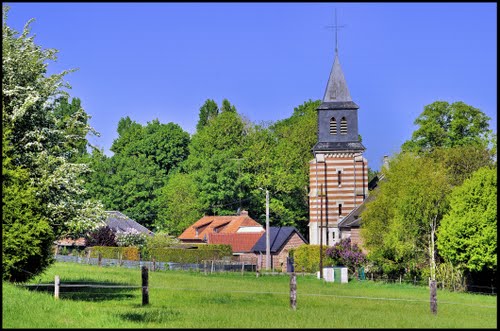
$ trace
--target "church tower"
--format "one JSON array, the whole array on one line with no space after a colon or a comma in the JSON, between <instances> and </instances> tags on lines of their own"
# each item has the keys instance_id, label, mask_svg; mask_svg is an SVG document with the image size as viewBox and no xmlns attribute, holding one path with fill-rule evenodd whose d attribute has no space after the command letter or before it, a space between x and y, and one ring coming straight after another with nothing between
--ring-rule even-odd
<instances>
[{"instance_id":1,"label":"church tower","mask_svg":"<svg viewBox=\"0 0 500 331\"><path fill-rule=\"evenodd\" d=\"M309 225L309 239L311 244L331 246L343 238L337 224L352 211L361 204L368 194L368 167L367 160L362 156L365 148L359 140L358 129L358 105L352 101L340 64L337 49L335 49L335 57L322 103L317 110L318 120L317 125L318 140L312 151L315 158L310 162Z\"/></svg>"}]
</instances>

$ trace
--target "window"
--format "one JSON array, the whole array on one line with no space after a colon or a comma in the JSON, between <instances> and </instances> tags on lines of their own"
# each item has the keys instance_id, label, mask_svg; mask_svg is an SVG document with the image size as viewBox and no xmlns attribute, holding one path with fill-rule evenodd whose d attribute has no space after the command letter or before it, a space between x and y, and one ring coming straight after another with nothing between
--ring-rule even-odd
<instances>
[{"instance_id":1,"label":"window","mask_svg":"<svg viewBox=\"0 0 500 331\"><path fill-rule=\"evenodd\" d=\"M341 183L341 170L339 170L337 171L338 177L338 184L340 187Z\"/></svg>"},{"instance_id":2,"label":"window","mask_svg":"<svg viewBox=\"0 0 500 331\"><path fill-rule=\"evenodd\" d=\"M338 207L338 215L340 216L342 213L342 204L339 204Z\"/></svg>"},{"instance_id":3,"label":"window","mask_svg":"<svg viewBox=\"0 0 500 331\"><path fill-rule=\"evenodd\" d=\"M347 134L347 121L345 117L342 117L340 125L340 134Z\"/></svg>"},{"instance_id":4,"label":"window","mask_svg":"<svg viewBox=\"0 0 500 331\"><path fill-rule=\"evenodd\" d=\"M337 127L336 120L333 116L330 121L330 134L332 135L336 135L337 131Z\"/></svg>"}]
</instances>

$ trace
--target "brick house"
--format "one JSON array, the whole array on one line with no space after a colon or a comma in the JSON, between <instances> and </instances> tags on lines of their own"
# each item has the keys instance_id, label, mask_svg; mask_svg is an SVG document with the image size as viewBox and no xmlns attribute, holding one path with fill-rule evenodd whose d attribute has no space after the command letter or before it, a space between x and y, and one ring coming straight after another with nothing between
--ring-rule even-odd
<instances>
[{"instance_id":1,"label":"brick house","mask_svg":"<svg viewBox=\"0 0 500 331\"><path fill-rule=\"evenodd\" d=\"M295 227L289 226L285 226L281 227L270 227L270 247L271 269L287 273L287 261L289 250L300 246L304 244L308 244L308 242L299 232ZM252 250L257 258L257 268L258 270L266 268L266 237L265 232L256 243Z\"/></svg>"},{"instance_id":2,"label":"brick house","mask_svg":"<svg viewBox=\"0 0 500 331\"><path fill-rule=\"evenodd\" d=\"M178 238L182 243L207 243L209 234L216 233L224 234L237 233L262 233L265 231L261 224L254 220L249 216L247 211L241 211L240 215L222 216L204 216L186 229Z\"/></svg>"}]
</instances>

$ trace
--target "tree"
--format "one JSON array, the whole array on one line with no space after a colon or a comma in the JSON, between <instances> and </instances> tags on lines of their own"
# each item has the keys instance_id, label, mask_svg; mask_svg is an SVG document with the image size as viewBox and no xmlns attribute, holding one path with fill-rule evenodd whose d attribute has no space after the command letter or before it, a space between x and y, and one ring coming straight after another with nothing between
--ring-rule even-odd
<instances>
[{"instance_id":1,"label":"tree","mask_svg":"<svg viewBox=\"0 0 500 331\"><path fill-rule=\"evenodd\" d=\"M205 127L193 135L189 149L189 156L182 168L192 176L197 185L199 196L199 201L205 213L223 215L234 214L238 207L239 201L247 195L249 178L241 170L241 166L238 159L242 159L242 154L245 144L245 126L240 116L235 112L222 112Z\"/></svg>"},{"instance_id":2,"label":"tree","mask_svg":"<svg viewBox=\"0 0 500 331\"><path fill-rule=\"evenodd\" d=\"M450 105L447 101L437 101L424 107L424 110L415 121L414 124L418 126L417 130L413 132L411 139L405 142L402 146L402 151L413 151L418 153L426 151L431 151L437 147L449 147L469 145L478 145L483 146L487 145L489 136L491 132L488 129L488 120L491 119L478 109L466 104L462 102L455 102Z\"/></svg>"},{"instance_id":3,"label":"tree","mask_svg":"<svg viewBox=\"0 0 500 331\"><path fill-rule=\"evenodd\" d=\"M219 110L217 105L215 101L211 99L207 99L200 109L199 112L199 120L196 127L197 131L199 131L204 127L213 119L219 114Z\"/></svg>"},{"instance_id":4,"label":"tree","mask_svg":"<svg viewBox=\"0 0 500 331\"><path fill-rule=\"evenodd\" d=\"M10 196L8 216L4 220L9 227L7 231L14 229L18 232L16 236L25 240L32 235L31 253L19 256L16 265L26 265L33 263L33 270L26 279L42 271L51 262L47 257L47 242L62 235L77 236L94 227L105 217L100 202L84 199L85 192L80 175L89 170L86 164L75 162L74 158L87 133L92 131L91 127L82 124L88 117L83 110L65 113L60 110L61 100L69 94L63 89L70 86L63 81L64 76L71 71L66 70L59 74L47 75L48 62L56 60L57 49L44 49L34 42L34 37L29 37L31 20L26 24L21 34L7 26L8 7L4 7L2 49L2 128L10 133L2 138L8 142L9 148L2 153L2 157L10 159L12 170L18 173L20 180L11 180L12 186L6 189L11 192L24 192L19 195L20 201L15 201L16 197ZM25 205L28 210L20 213L15 209ZM33 223L28 222L29 215L33 215ZM44 222L48 222L50 231L45 228ZM14 244L23 244L22 239ZM32 208L34 201L38 206Z\"/></svg>"},{"instance_id":5,"label":"tree","mask_svg":"<svg viewBox=\"0 0 500 331\"><path fill-rule=\"evenodd\" d=\"M157 230L164 231L171 235L178 236L189 226L203 216L202 206L198 200L198 189L191 175L178 172L170 176L168 182L160 191L157 199L159 208L157 220L154 225Z\"/></svg>"},{"instance_id":6,"label":"tree","mask_svg":"<svg viewBox=\"0 0 500 331\"><path fill-rule=\"evenodd\" d=\"M403 152L391 160L389 169L384 169L386 181L380 182L378 189L372 194L376 195L371 202L367 202L365 210L361 214L363 225L361 232L365 247L369 252L367 257L384 268L386 273L398 273L414 271L420 269L427 265L429 269L431 278L435 279L436 258L435 245L435 233L443 216L447 211L448 206L446 196L451 190L445 169L431 157Z\"/></svg>"},{"instance_id":7,"label":"tree","mask_svg":"<svg viewBox=\"0 0 500 331\"><path fill-rule=\"evenodd\" d=\"M14 166L11 159L6 152L11 148L8 137L10 130L3 126L2 153L2 279L17 282L23 282L40 273L52 262L52 255L51 251L54 235L48 219L42 213L35 189L30 185L28 172L19 166Z\"/></svg>"},{"instance_id":8,"label":"tree","mask_svg":"<svg viewBox=\"0 0 500 331\"><path fill-rule=\"evenodd\" d=\"M455 188L450 195L450 210L443 218L438 234L437 246L440 254L444 259L463 270L478 272L484 269L496 270L497 266L497 169L492 167L485 167L475 171L471 178L464 181L462 185Z\"/></svg>"},{"instance_id":9,"label":"tree","mask_svg":"<svg viewBox=\"0 0 500 331\"><path fill-rule=\"evenodd\" d=\"M226 112L232 112L236 113L237 112L235 106L230 103L227 99L223 99L221 109L221 113Z\"/></svg>"},{"instance_id":10,"label":"tree","mask_svg":"<svg viewBox=\"0 0 500 331\"><path fill-rule=\"evenodd\" d=\"M98 228L86 234L86 247L99 246L108 246L115 247L117 246L115 233L110 227L106 225Z\"/></svg>"}]
</instances>

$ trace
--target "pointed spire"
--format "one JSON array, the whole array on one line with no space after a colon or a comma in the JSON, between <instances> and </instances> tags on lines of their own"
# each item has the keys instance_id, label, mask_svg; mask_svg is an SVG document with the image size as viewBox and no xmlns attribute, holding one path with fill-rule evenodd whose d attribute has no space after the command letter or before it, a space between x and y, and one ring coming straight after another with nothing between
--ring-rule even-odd
<instances>
[{"instance_id":1,"label":"pointed spire","mask_svg":"<svg viewBox=\"0 0 500 331\"><path fill-rule=\"evenodd\" d=\"M325 92L323 102L343 102L352 101L340 64L338 56L338 52L336 50L335 54L335 58Z\"/></svg>"}]
</instances>

